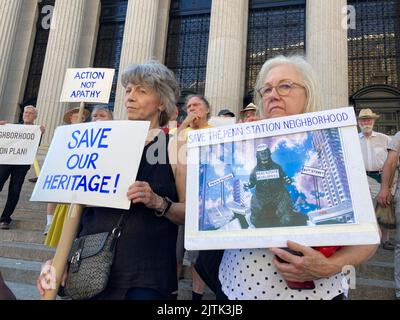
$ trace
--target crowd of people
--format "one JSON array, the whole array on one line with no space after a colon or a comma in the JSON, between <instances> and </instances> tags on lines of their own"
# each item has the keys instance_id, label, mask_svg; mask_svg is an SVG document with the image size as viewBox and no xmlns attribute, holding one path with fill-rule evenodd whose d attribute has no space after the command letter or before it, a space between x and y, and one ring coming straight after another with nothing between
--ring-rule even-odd
<instances>
[{"instance_id":1,"label":"crowd of people","mask_svg":"<svg viewBox=\"0 0 400 320\"><path fill-rule=\"evenodd\" d=\"M377 249L376 245L344 246L328 257L313 248L289 241L287 243L288 251L283 248L233 249L215 252L201 251L184 251L184 233L186 186L186 161L173 161L179 158L177 154L184 145L189 131L210 128L211 105L203 95L187 96L185 106L187 117L180 125L176 123L178 112L176 105L180 92L178 83L173 73L164 65L154 61L128 67L122 74L122 84L125 89L124 104L128 119L132 121L144 120L150 122L150 130L146 140L136 180L127 191L127 197L132 202L129 210L98 207L86 207L78 233L78 237L113 230L120 218L124 216L124 227L117 245L108 285L105 290L91 299L173 300L177 298L178 282L181 275L182 264L186 263L191 266L193 285L193 300L200 299L204 293L205 283L214 291L218 300L237 300L344 299L347 291L341 272L344 266L351 265L356 266L372 257ZM265 62L260 71L255 85L254 103L250 103L242 109L236 122L246 122L293 115L322 110L318 81L312 67L302 56L289 57L279 56ZM359 113L360 142L369 183L376 210L390 206L393 195L400 198L400 187L393 194L394 176L400 150L400 132L393 139L372 130L378 115L367 109ZM45 243L56 248L67 210L67 204L49 204ZM381 223L383 249L396 250L396 296L400 299L400 244L398 227L396 243L391 243L385 224ZM95 107L91 115L91 121L112 120L112 114L107 108ZM148 163L147 156L154 144L158 144L158 152L165 156L166 163ZM10 222L10 216L19 198L12 194L12 208L7 210L1 223L3 230ZM43 296L47 287L46 272L42 272L37 281L38 292ZM313 289L293 289L289 282L308 282L316 284ZM74 123L73 117L77 117L77 110L70 109L64 118L66 124ZM217 116L235 118L235 113L223 106ZM399 222L400 204L395 211ZM68 276L67 267L62 284ZM27 171L24 167L22 183Z\"/></svg>"}]
</instances>

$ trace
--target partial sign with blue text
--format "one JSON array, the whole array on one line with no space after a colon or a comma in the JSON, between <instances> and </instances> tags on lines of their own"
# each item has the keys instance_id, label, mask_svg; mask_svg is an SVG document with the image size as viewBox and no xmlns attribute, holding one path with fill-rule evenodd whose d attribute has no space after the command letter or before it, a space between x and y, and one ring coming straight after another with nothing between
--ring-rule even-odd
<instances>
[{"instance_id":1,"label":"partial sign with blue text","mask_svg":"<svg viewBox=\"0 0 400 320\"><path fill-rule=\"evenodd\" d=\"M40 126L36 125L27 125L8 124L0 126L0 164L19 165L29 165L33 163L37 152L41 136Z\"/></svg>"}]
</instances>

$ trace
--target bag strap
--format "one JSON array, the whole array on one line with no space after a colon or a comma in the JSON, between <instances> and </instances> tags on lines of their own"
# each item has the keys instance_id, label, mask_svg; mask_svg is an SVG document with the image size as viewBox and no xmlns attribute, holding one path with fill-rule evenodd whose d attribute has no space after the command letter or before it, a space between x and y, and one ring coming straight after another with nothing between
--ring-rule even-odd
<instances>
[{"instance_id":1,"label":"bag strap","mask_svg":"<svg viewBox=\"0 0 400 320\"><path fill-rule=\"evenodd\" d=\"M116 228L120 228L122 230L125 225L126 221L126 219L128 211L127 211L123 213L122 213L117 224Z\"/></svg>"},{"instance_id":2,"label":"bag strap","mask_svg":"<svg viewBox=\"0 0 400 320\"><path fill-rule=\"evenodd\" d=\"M128 211L124 211L126 212L122 213L119 219L116 227L112 230L111 235L113 238L113 239L111 246L111 250L113 251L115 249L116 243L118 239L121 235L123 229L125 225L127 217L128 217Z\"/></svg>"}]
</instances>

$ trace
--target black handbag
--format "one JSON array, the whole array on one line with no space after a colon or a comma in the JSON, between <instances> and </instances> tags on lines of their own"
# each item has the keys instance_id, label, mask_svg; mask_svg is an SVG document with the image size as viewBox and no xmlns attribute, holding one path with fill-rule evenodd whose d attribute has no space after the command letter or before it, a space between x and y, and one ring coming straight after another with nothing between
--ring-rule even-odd
<instances>
[{"instance_id":1,"label":"black handbag","mask_svg":"<svg viewBox=\"0 0 400 320\"><path fill-rule=\"evenodd\" d=\"M83 236L74 240L68 259L69 265L69 270L64 293L74 300L84 300L89 299L104 291L107 285L114 257L117 241L121 234L123 226L124 213L121 217L116 228L110 232L106 232Z\"/></svg>"}]
</instances>

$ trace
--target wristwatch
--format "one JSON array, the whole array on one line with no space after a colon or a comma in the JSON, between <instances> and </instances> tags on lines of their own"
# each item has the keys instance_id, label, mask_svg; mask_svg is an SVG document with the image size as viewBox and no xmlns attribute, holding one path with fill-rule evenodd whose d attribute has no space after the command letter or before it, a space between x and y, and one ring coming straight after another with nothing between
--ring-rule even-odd
<instances>
[{"instance_id":1,"label":"wristwatch","mask_svg":"<svg viewBox=\"0 0 400 320\"><path fill-rule=\"evenodd\" d=\"M160 211L156 210L153 210L156 212L154 212L157 217L161 217L165 216L165 215L169 210L173 203L168 197L163 197L163 206L161 210Z\"/></svg>"}]
</instances>

